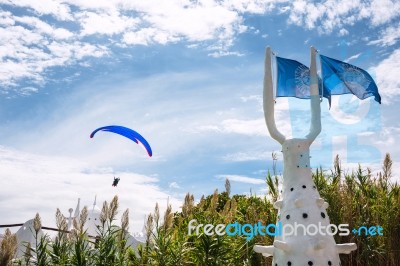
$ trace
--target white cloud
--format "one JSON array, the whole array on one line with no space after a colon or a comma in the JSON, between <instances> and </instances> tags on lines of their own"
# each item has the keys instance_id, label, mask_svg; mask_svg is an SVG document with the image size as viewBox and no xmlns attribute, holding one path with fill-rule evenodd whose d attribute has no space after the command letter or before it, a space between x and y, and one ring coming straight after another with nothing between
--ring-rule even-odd
<instances>
[{"instance_id":1,"label":"white cloud","mask_svg":"<svg viewBox=\"0 0 400 266\"><path fill-rule=\"evenodd\" d=\"M200 131L212 131L222 133L232 133L251 136L257 135L259 136L263 136L267 135L267 132L264 120L263 119L247 120L231 119L227 119L222 121L220 125L206 125L196 127Z\"/></svg>"},{"instance_id":2,"label":"white cloud","mask_svg":"<svg viewBox=\"0 0 400 266\"><path fill-rule=\"evenodd\" d=\"M25 78L29 78L36 81L37 82L42 81L42 77L38 75L37 74L36 72L31 70L29 66L26 64L17 63L10 60L7 60L0 65L0 82L5 86L11 85L15 85L15 81L20 78L24 77Z\"/></svg>"},{"instance_id":3,"label":"white cloud","mask_svg":"<svg viewBox=\"0 0 400 266\"><path fill-rule=\"evenodd\" d=\"M392 102L396 99L395 97L400 95L400 81L398 77L400 72L400 49L397 49L389 56L381 62L370 70L376 75L376 81L379 89L382 96L382 101L384 104L388 104Z\"/></svg>"},{"instance_id":4,"label":"white cloud","mask_svg":"<svg viewBox=\"0 0 400 266\"><path fill-rule=\"evenodd\" d=\"M379 26L392 20L399 17L400 2L387 0L382 1L378 0L366 1L349 1L345 0L331 1L327 0L322 2L315 3L310 1L302 0L294 0L289 11L289 22L301 26L305 26L310 29L316 28L322 33L330 33L337 28L341 28L346 25L352 25L356 22L362 20L369 20L372 26ZM343 29L338 32L343 36L347 32Z\"/></svg>"},{"instance_id":5,"label":"white cloud","mask_svg":"<svg viewBox=\"0 0 400 266\"><path fill-rule=\"evenodd\" d=\"M84 12L77 13L75 17L79 19L82 29L80 34L84 36L86 35L99 34L111 35L121 33L129 29L135 28L135 26L141 21L137 18L132 18L122 15L118 12L113 12L112 14L104 13L99 14L94 12L84 11Z\"/></svg>"},{"instance_id":6,"label":"white cloud","mask_svg":"<svg viewBox=\"0 0 400 266\"><path fill-rule=\"evenodd\" d=\"M50 25L47 23L35 17L24 16L22 17L13 16L14 21L22 24L25 25L25 28L30 29L30 28L34 29L36 33L47 35L55 39L68 39L72 37L73 33L68 30L64 28L55 28Z\"/></svg>"},{"instance_id":7,"label":"white cloud","mask_svg":"<svg viewBox=\"0 0 400 266\"><path fill-rule=\"evenodd\" d=\"M251 184L256 184L254 185L261 184L265 184L265 180L261 179L238 175L218 175L217 178L221 180L229 179L232 182L237 182Z\"/></svg>"},{"instance_id":8,"label":"white cloud","mask_svg":"<svg viewBox=\"0 0 400 266\"><path fill-rule=\"evenodd\" d=\"M396 0L373 0L369 3L360 2L360 16L366 18L370 18L373 26L378 26L388 22L400 16L399 9L400 11L400 2Z\"/></svg>"},{"instance_id":9,"label":"white cloud","mask_svg":"<svg viewBox=\"0 0 400 266\"><path fill-rule=\"evenodd\" d=\"M74 6L82 10L91 10L99 12L112 12L116 11L119 5L127 1L111 0L68 0L68 3L72 6Z\"/></svg>"},{"instance_id":10,"label":"white cloud","mask_svg":"<svg viewBox=\"0 0 400 266\"><path fill-rule=\"evenodd\" d=\"M211 56L217 57L231 55L242 55L238 52L230 51L235 36L247 30L240 12L261 12L266 8L263 2L244 1L226 2L202 1L197 4L178 0L165 2L153 0L141 1L83 1L77 0L64 3L55 0L33 1L20 0L12 1L0 0L4 6L15 6L26 9L23 17L7 11L0 12L0 33L2 37L0 41L1 75L0 81L3 86L13 86L20 79L27 78L35 82L44 82L43 74L46 69L55 66L63 66L73 62L80 61L85 57L100 57L108 54L110 44L120 46L134 45L167 44L183 40L190 43L205 42L205 46ZM42 15L51 15L55 20L50 22ZM66 26L55 26L67 19L68 23L61 24ZM86 36L95 36L99 38L92 39ZM84 65L88 63L82 62L77 62Z\"/></svg>"},{"instance_id":11,"label":"white cloud","mask_svg":"<svg viewBox=\"0 0 400 266\"><path fill-rule=\"evenodd\" d=\"M177 182L172 182L169 184L169 188L178 189L180 189L181 188Z\"/></svg>"},{"instance_id":12,"label":"white cloud","mask_svg":"<svg viewBox=\"0 0 400 266\"><path fill-rule=\"evenodd\" d=\"M222 121L222 125L223 131L229 133L233 133L247 135L253 135L266 136L267 132L264 119L246 120L233 119L230 119Z\"/></svg>"},{"instance_id":13,"label":"white cloud","mask_svg":"<svg viewBox=\"0 0 400 266\"><path fill-rule=\"evenodd\" d=\"M245 102L254 101L261 105L262 105L263 100L261 95L251 95L249 96L242 96L241 99L244 103Z\"/></svg>"},{"instance_id":14,"label":"white cloud","mask_svg":"<svg viewBox=\"0 0 400 266\"><path fill-rule=\"evenodd\" d=\"M180 42L185 42L195 48L199 42L212 57L231 56L242 56L243 52L232 50L236 37L249 29L243 16L254 14L268 14L284 8L289 22L310 29L317 28L319 32L329 33L337 29L339 36L347 35L347 31L343 27L361 20L369 20L373 26L383 25L399 16L400 3L396 1L348 1L344 0L315 3L303 0L290 1L284 0L232 0L220 1L212 0L196 1L120 0L109 1L103 0L73 0L66 2L55 0L32 1L26 0L0 0L3 7L14 6L25 9L26 16L18 16L7 11L0 11L0 33L2 37L0 44L0 56L10 58L0 61L3 76L0 79L1 86L14 86L19 79L26 78L39 82L46 82L43 73L50 67L67 65L78 60L74 57L81 48L95 47L94 57L107 56L114 46L123 47L137 45L166 44ZM54 55L47 50L50 45L57 46L66 44L71 45L79 44L69 57L51 59ZM393 27L386 30L384 37L375 42L381 45L392 45L398 37L398 30ZM48 20L44 15L51 15L55 21ZM76 62L86 66L88 62ZM90 58L92 54L86 53L85 57ZM19 69L14 73L15 66ZM78 61L82 60L82 55Z\"/></svg>"},{"instance_id":15,"label":"white cloud","mask_svg":"<svg viewBox=\"0 0 400 266\"><path fill-rule=\"evenodd\" d=\"M260 152L255 151L251 152L240 152L228 154L224 156L223 155L223 160L229 161L232 162L236 162L255 161L265 161L271 159L271 152Z\"/></svg>"},{"instance_id":16,"label":"white cloud","mask_svg":"<svg viewBox=\"0 0 400 266\"><path fill-rule=\"evenodd\" d=\"M216 58L225 57L223 56L228 56L232 55L240 57L240 56L244 56L244 54L239 52L236 52L224 51L224 49L223 49L210 53L209 52L209 56ZM214 50L213 48L212 50Z\"/></svg>"},{"instance_id":17,"label":"white cloud","mask_svg":"<svg viewBox=\"0 0 400 266\"><path fill-rule=\"evenodd\" d=\"M12 150L4 147L0 147L0 214L2 223L21 223L33 218L36 212L40 213L44 225L54 226L54 217L56 208L60 208L64 215L68 215L67 209L71 207L75 208L77 198L82 198L82 205L91 205L96 194L98 199L97 203L100 208L104 200L110 201L115 194L119 196L121 209L129 208L131 217L131 230L138 231L142 229L144 216L152 211L156 202L162 207L169 201L177 211L180 202L164 192L157 186L157 178L129 172L115 172L109 168L99 168L73 159L53 156L49 157ZM122 178L117 188L111 186L114 175Z\"/></svg>"},{"instance_id":18,"label":"white cloud","mask_svg":"<svg viewBox=\"0 0 400 266\"><path fill-rule=\"evenodd\" d=\"M9 26L14 25L15 21L11 18L12 14L9 12L0 11L0 25L7 26Z\"/></svg>"},{"instance_id":19,"label":"white cloud","mask_svg":"<svg viewBox=\"0 0 400 266\"><path fill-rule=\"evenodd\" d=\"M72 32L66 29L55 27L43 21L36 17L28 16L15 16L8 12L2 12L3 18L16 22L4 27L0 27L0 34L2 37L0 40L0 83L4 87L16 85L21 78L26 78L36 83L41 83L45 80L42 73L50 67L64 65L90 57L100 57L107 54L107 50L104 46L92 44L74 40Z\"/></svg>"},{"instance_id":20,"label":"white cloud","mask_svg":"<svg viewBox=\"0 0 400 266\"><path fill-rule=\"evenodd\" d=\"M379 39L371 41L367 44L372 45L387 46L391 46L397 43L398 39L400 39L400 22L399 24L395 26L391 26L380 32L381 35Z\"/></svg>"},{"instance_id":21,"label":"white cloud","mask_svg":"<svg viewBox=\"0 0 400 266\"><path fill-rule=\"evenodd\" d=\"M21 95L26 96L32 95L30 94L37 93L39 90L37 88L31 87L22 87L24 88L20 88L16 91Z\"/></svg>"},{"instance_id":22,"label":"white cloud","mask_svg":"<svg viewBox=\"0 0 400 266\"><path fill-rule=\"evenodd\" d=\"M345 29L343 28L339 30L339 34L337 35L341 36L345 36L349 34L348 30Z\"/></svg>"},{"instance_id":23,"label":"white cloud","mask_svg":"<svg viewBox=\"0 0 400 266\"><path fill-rule=\"evenodd\" d=\"M262 99L256 95L246 97L242 97L240 98L242 102L255 101L260 107L260 118L256 119L234 119L230 118L228 119L224 119L218 123L201 125L196 127L194 131L207 132L215 132L223 134L237 134L249 136L269 136L269 133L266 124L263 111L261 107ZM276 125L278 129L285 137L290 138L292 137L291 117L289 111L289 102L288 98L281 97L276 99L275 110L275 119ZM290 107L293 108L297 108L297 104ZM305 105L306 111L309 106Z\"/></svg>"},{"instance_id":24,"label":"white cloud","mask_svg":"<svg viewBox=\"0 0 400 266\"><path fill-rule=\"evenodd\" d=\"M352 60L359 58L359 56L363 53L360 53L356 54L352 56L351 56L348 58L343 61L345 62L350 62Z\"/></svg>"},{"instance_id":25,"label":"white cloud","mask_svg":"<svg viewBox=\"0 0 400 266\"><path fill-rule=\"evenodd\" d=\"M277 4L287 2L284 0L227 0L223 2L224 6L231 9L236 10L241 13L245 13L245 12L257 14L262 14L268 11L272 11L273 9L277 7Z\"/></svg>"},{"instance_id":26,"label":"white cloud","mask_svg":"<svg viewBox=\"0 0 400 266\"><path fill-rule=\"evenodd\" d=\"M21 0L0 0L0 4L4 4L9 5L25 8L32 8L37 15L53 15L56 19L64 21L65 20L71 20L72 18L70 7L65 3L60 3L60 1L54 0L43 0L39 1Z\"/></svg>"},{"instance_id":27,"label":"white cloud","mask_svg":"<svg viewBox=\"0 0 400 266\"><path fill-rule=\"evenodd\" d=\"M136 31L131 31L124 33L123 38L123 42L128 45L149 45L155 43L165 44L179 41L180 39L179 37L173 36L164 31L158 30L154 28L143 28Z\"/></svg>"},{"instance_id":28,"label":"white cloud","mask_svg":"<svg viewBox=\"0 0 400 266\"><path fill-rule=\"evenodd\" d=\"M204 6L198 6L190 8L184 8L178 5L173 8L169 6L165 8L161 15L153 10L144 17L145 21L149 22L156 29L167 32L173 36L182 36L191 41L199 41L210 40L214 38L221 39L228 38L232 38L234 33L238 30L237 26L241 23L241 19L236 12L225 9L223 7L216 5Z\"/></svg>"}]
</instances>

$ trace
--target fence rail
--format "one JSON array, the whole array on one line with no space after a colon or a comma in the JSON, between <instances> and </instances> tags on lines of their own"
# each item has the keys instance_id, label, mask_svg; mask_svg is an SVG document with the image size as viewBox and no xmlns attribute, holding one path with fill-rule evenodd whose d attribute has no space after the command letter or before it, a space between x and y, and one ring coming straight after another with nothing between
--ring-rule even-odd
<instances>
[{"instance_id":1,"label":"fence rail","mask_svg":"<svg viewBox=\"0 0 400 266\"><path fill-rule=\"evenodd\" d=\"M57 228L42 226L41 229L54 231L61 232L70 233L70 231L66 230L61 230ZM16 227L25 225L22 223L18 223L20 224L10 224L0 225L0 228L3 228Z\"/></svg>"}]
</instances>

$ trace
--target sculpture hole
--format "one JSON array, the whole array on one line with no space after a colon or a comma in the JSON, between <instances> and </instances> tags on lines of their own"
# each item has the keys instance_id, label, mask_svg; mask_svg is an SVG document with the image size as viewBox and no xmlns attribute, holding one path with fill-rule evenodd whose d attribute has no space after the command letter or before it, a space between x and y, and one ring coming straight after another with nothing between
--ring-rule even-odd
<instances>
[{"instance_id":1,"label":"sculpture hole","mask_svg":"<svg viewBox=\"0 0 400 266\"><path fill-rule=\"evenodd\" d=\"M306 187L306 185L303 185L302 188L305 189Z\"/></svg>"},{"instance_id":2,"label":"sculpture hole","mask_svg":"<svg viewBox=\"0 0 400 266\"><path fill-rule=\"evenodd\" d=\"M291 188L290 191L293 191L294 189L295 188Z\"/></svg>"},{"instance_id":3,"label":"sculpture hole","mask_svg":"<svg viewBox=\"0 0 400 266\"><path fill-rule=\"evenodd\" d=\"M290 215L288 215L287 214L286 219L290 219Z\"/></svg>"},{"instance_id":4,"label":"sculpture hole","mask_svg":"<svg viewBox=\"0 0 400 266\"><path fill-rule=\"evenodd\" d=\"M307 218L308 216L308 214L307 213L303 213L303 218Z\"/></svg>"},{"instance_id":5,"label":"sculpture hole","mask_svg":"<svg viewBox=\"0 0 400 266\"><path fill-rule=\"evenodd\" d=\"M324 212L321 212L322 219L323 218L327 217L326 216Z\"/></svg>"},{"instance_id":6,"label":"sculpture hole","mask_svg":"<svg viewBox=\"0 0 400 266\"><path fill-rule=\"evenodd\" d=\"M332 265L332 262L330 261L328 261L328 265Z\"/></svg>"},{"instance_id":7,"label":"sculpture hole","mask_svg":"<svg viewBox=\"0 0 400 266\"><path fill-rule=\"evenodd\" d=\"M310 261L309 260L308 265L313 265L313 263L314 262Z\"/></svg>"},{"instance_id":8,"label":"sculpture hole","mask_svg":"<svg viewBox=\"0 0 400 266\"><path fill-rule=\"evenodd\" d=\"M291 266L292 264L289 260L287 264L289 266Z\"/></svg>"}]
</instances>

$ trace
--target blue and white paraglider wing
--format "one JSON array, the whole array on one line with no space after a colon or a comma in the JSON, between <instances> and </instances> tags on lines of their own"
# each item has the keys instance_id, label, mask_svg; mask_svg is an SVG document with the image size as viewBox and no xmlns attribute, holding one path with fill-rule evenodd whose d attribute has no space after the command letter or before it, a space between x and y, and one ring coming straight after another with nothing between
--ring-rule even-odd
<instances>
[{"instance_id":1,"label":"blue and white paraglider wing","mask_svg":"<svg viewBox=\"0 0 400 266\"><path fill-rule=\"evenodd\" d=\"M107 126L101 127L95 130L90 134L90 138L93 138L96 133L100 131L112 132L113 133L118 134L127 138L137 143L138 145L139 141L145 148L147 152L150 157L152 156L152 150L149 144L146 140L145 138L135 131L129 128L121 126L111 125L112 126Z\"/></svg>"}]
</instances>

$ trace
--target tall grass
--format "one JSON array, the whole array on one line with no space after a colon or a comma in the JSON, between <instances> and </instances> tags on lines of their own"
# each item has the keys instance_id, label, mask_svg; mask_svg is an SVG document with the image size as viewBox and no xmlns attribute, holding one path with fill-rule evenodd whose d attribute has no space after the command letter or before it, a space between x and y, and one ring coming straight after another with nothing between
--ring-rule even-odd
<instances>
[{"instance_id":1,"label":"tall grass","mask_svg":"<svg viewBox=\"0 0 400 266\"><path fill-rule=\"evenodd\" d=\"M180 212L172 212L171 206L167 206L165 213L161 214L157 204L153 213L149 214L145 225L146 233L146 241L135 250L126 245L129 223L127 210L123 213L120 226L116 226L115 218L118 212L118 198L114 197L110 204L104 202L101 214L101 224L98 228L98 235L96 239L90 238L84 228L88 213L86 208L83 209L78 220L74 221L72 233L66 233L67 224L64 216L57 210L56 219L59 232L52 242L46 236L39 238L37 230L41 228L39 215L35 218L36 224L35 228L36 242L34 247L27 246L26 257L13 261L19 265L102 265L106 266L141 265L225 265L271 265L271 260L253 252L254 243L270 245L274 239L269 236L256 236L248 242L245 236L207 235L202 233L188 235L188 223L195 218L197 224L226 224L236 222L243 224L253 224L259 221L263 224L275 223L277 214L271 203L279 196L278 185L280 181L276 173L276 169L272 169L272 174L268 173L266 180L268 194L261 197L257 196L231 195L231 183L226 179L224 192L215 191L212 195L202 197L197 204L192 194L186 195ZM378 225L383 227L383 236L369 236L363 235L335 236L337 243L356 242L359 249L349 255L341 256L342 266L400 266L400 185L392 181L392 160L387 153L380 173L373 175L370 169L360 166L356 169L347 172L342 168L339 157L336 157L332 170L328 171L319 168L313 174L314 181L321 195L329 204L328 213L333 224L348 223L352 229L365 225L369 226ZM0 245L0 266L10 265L16 249L16 238L8 229Z\"/></svg>"},{"instance_id":2,"label":"tall grass","mask_svg":"<svg viewBox=\"0 0 400 266\"><path fill-rule=\"evenodd\" d=\"M10 263L14 256L16 252L17 248L17 239L15 235L11 233L10 229L6 229L3 238L0 242L0 265L5 266L6 266Z\"/></svg>"}]
</instances>

